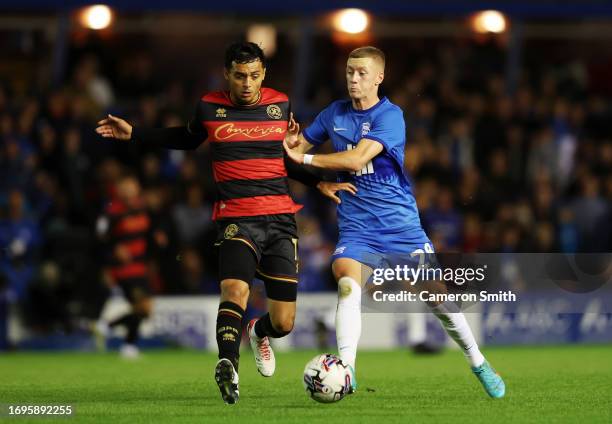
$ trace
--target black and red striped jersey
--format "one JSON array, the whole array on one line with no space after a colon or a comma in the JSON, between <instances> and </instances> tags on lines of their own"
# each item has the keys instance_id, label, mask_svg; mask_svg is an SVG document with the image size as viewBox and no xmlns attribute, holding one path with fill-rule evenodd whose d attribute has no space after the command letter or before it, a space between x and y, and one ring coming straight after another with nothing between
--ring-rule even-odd
<instances>
[{"instance_id":1,"label":"black and red striped jersey","mask_svg":"<svg viewBox=\"0 0 612 424\"><path fill-rule=\"evenodd\" d=\"M118 199L114 201L107 207L101 221L98 222L98 231L108 239L110 259L109 265L111 274L116 280L121 280L146 277L147 273L146 257L148 246L148 234L151 224L150 218L144 207L130 208ZM114 254L118 246L128 253L129 259L120 261Z\"/></svg>"},{"instance_id":2,"label":"black and red striped jersey","mask_svg":"<svg viewBox=\"0 0 612 424\"><path fill-rule=\"evenodd\" d=\"M203 96L198 105L195 118L188 127L190 132L202 133L210 143L213 172L217 190L217 199L214 205L213 220L234 217L246 217L297 212L301 207L290 198L284 158L283 141L287 130L290 108L288 97L284 94L269 88L262 88L259 102L250 106L241 106L233 103L227 91L212 92Z\"/></svg>"}]
</instances>

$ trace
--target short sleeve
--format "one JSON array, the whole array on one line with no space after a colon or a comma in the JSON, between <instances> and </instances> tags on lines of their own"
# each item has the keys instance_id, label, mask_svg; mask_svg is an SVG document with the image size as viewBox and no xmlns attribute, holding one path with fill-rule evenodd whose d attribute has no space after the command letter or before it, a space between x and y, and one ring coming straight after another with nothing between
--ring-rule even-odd
<instances>
[{"instance_id":1,"label":"short sleeve","mask_svg":"<svg viewBox=\"0 0 612 424\"><path fill-rule=\"evenodd\" d=\"M325 123L329 121L328 117L330 113L330 106L319 113L311 125L304 130L302 134L307 141L311 144L315 146L319 146L329 139L329 135L325 125Z\"/></svg>"},{"instance_id":2,"label":"short sleeve","mask_svg":"<svg viewBox=\"0 0 612 424\"><path fill-rule=\"evenodd\" d=\"M398 108L394 108L378 115L372 122L370 131L363 138L376 141L382 144L387 152L391 153L394 149L401 149L403 153L405 142L405 123L402 110Z\"/></svg>"}]
</instances>

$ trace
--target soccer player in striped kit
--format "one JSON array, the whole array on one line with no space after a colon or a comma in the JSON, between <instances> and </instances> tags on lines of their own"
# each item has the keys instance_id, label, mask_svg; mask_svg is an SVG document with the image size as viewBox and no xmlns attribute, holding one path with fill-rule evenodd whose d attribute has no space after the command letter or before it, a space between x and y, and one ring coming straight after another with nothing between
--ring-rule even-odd
<instances>
[{"instance_id":1,"label":"soccer player in striped kit","mask_svg":"<svg viewBox=\"0 0 612 424\"><path fill-rule=\"evenodd\" d=\"M247 327L258 370L265 377L273 376L276 362L268 338L282 338L292 330L295 316L297 291L297 230L294 215L300 208L289 195L287 176L318 188L326 196L338 201L337 190L355 191L351 183L325 183L284 158L283 145L290 115L290 107L287 95L272 89L261 87L266 71L264 53L255 43L235 43L226 50L224 75L230 89L203 95L197 107L195 117L186 126L162 129L134 128L124 120L111 116L101 121L96 131L104 137L154 144L173 149L196 149L205 139L210 142L214 178L217 189L217 200L214 206L213 218L218 225L219 275L221 294L217 320L216 335L220 358L215 370L215 379L225 402L231 404L238 402L238 364L242 317L245 311L252 279L256 276L264 281L268 298L268 313L258 319L252 320Z\"/></svg>"},{"instance_id":2,"label":"soccer player in striped kit","mask_svg":"<svg viewBox=\"0 0 612 424\"><path fill-rule=\"evenodd\" d=\"M152 299L149 285L147 261L148 243L151 221L140 193L140 185L136 177L129 175L124 175L117 183L113 197L106 208L103 215L99 217L96 227L98 235L105 244L108 255L108 261L105 271L105 278L114 285L120 287L131 306L131 310L124 315L108 323L101 319L95 324L94 331L101 338L106 337L112 327L123 326L127 329L125 341L120 350L121 356L130 359L136 358L140 355L137 345L140 325L143 320L150 316L152 309Z\"/></svg>"}]
</instances>

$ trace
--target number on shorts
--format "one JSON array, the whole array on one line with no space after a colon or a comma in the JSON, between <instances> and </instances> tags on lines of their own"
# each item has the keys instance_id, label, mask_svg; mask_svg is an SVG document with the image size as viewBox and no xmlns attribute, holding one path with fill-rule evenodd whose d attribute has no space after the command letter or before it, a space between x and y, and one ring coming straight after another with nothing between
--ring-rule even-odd
<instances>
[{"instance_id":1,"label":"number on shorts","mask_svg":"<svg viewBox=\"0 0 612 424\"><path fill-rule=\"evenodd\" d=\"M431 254L435 253L430 243L425 243L422 250L421 248L420 248L413 251L410 255L410 256L414 258L418 255L419 257L419 267L421 267L425 264L425 260L426 254Z\"/></svg>"}]
</instances>

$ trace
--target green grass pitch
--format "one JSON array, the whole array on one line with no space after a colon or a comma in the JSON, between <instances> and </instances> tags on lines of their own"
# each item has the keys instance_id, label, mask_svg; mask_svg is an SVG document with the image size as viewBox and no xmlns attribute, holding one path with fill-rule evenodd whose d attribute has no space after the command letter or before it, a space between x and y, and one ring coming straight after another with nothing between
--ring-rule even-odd
<instances>
[{"instance_id":1,"label":"green grass pitch","mask_svg":"<svg viewBox=\"0 0 612 424\"><path fill-rule=\"evenodd\" d=\"M488 399L459 351L450 351L434 356L414 356L406 351L376 352L361 352L358 359L359 392L335 404L318 404L307 397L302 387L302 371L306 362L318 352L313 351L278 353L276 373L271 379L258 376L250 351L244 348L241 359L241 400L236 406L223 405L213 379L214 355L192 351L147 351L139 361L127 362L113 354L61 353L13 353L0 355L0 404L75 404L75 416L63 419L33 419L0 417L0 421L19 423L32 422L150 423L154 422L233 423L381 423L436 422L445 423L516 422L553 422L612 423L612 346L567 347L487 348L484 353L506 380L507 396L501 400Z\"/></svg>"}]
</instances>

